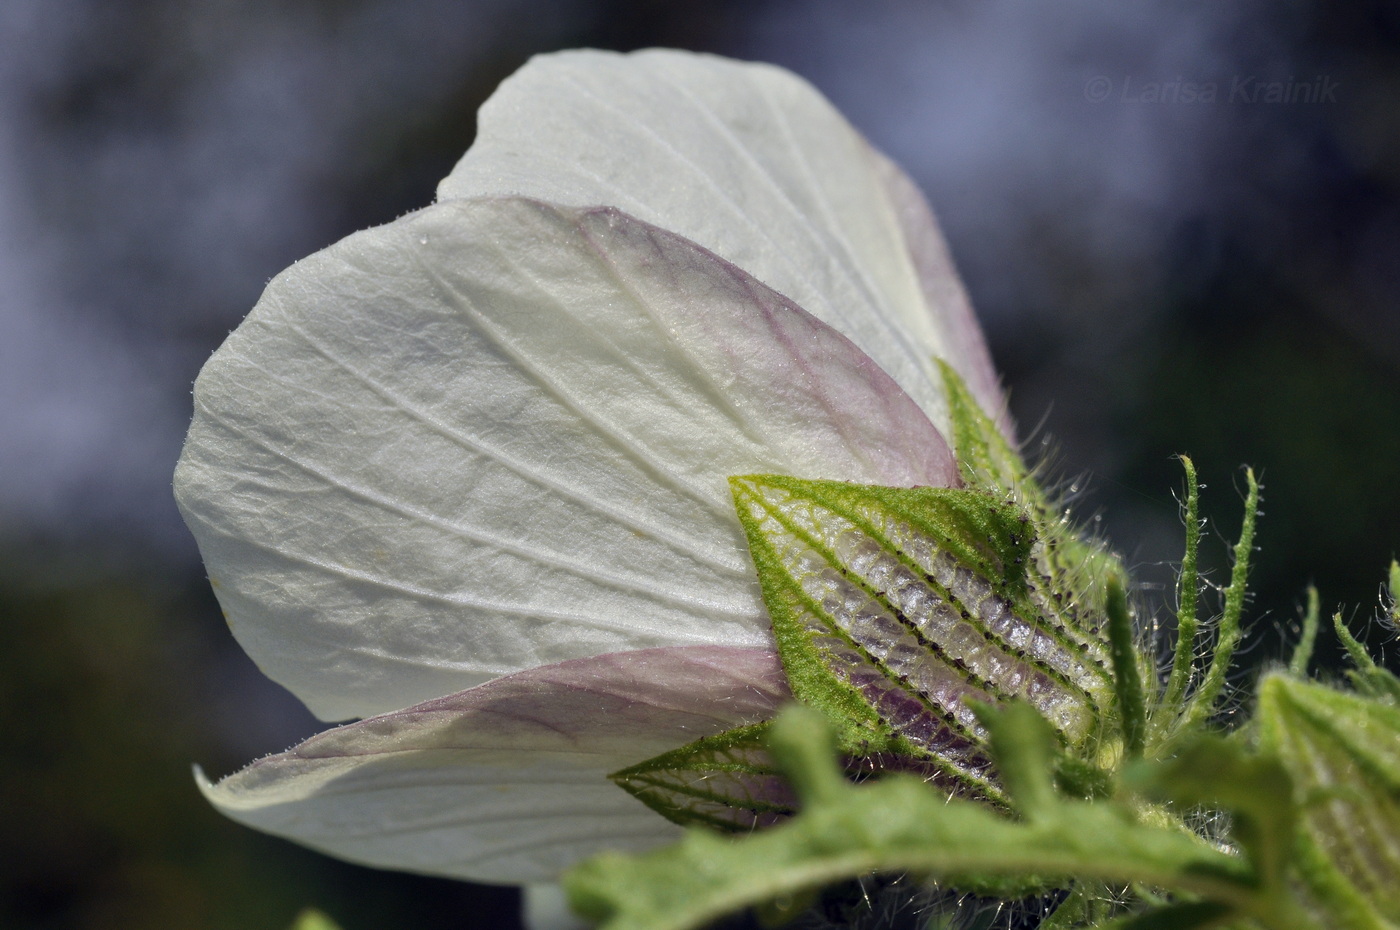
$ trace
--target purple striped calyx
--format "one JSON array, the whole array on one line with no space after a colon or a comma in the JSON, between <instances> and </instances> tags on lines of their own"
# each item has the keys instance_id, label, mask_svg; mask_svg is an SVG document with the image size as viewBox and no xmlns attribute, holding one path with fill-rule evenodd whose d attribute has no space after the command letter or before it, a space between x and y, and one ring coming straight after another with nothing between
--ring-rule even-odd
<instances>
[{"instance_id":1,"label":"purple striped calyx","mask_svg":"<svg viewBox=\"0 0 1400 930\"><path fill-rule=\"evenodd\" d=\"M1000 703L1022 698L1047 718L1068 750L1085 747L1100 733L1104 708L1111 705L1112 677L1098 619L1055 607L1066 599L1048 588L1055 576L1038 572L1046 551L1030 515L1012 500L983 491L939 488L884 488L774 476L747 476L730 480L794 696L844 723L847 744L924 763L938 771L937 779L960 793L1002 799L986 748L986 736L969 702Z\"/></svg>"},{"instance_id":2,"label":"purple striped calyx","mask_svg":"<svg viewBox=\"0 0 1400 930\"><path fill-rule=\"evenodd\" d=\"M1063 590L1051 548L1028 511L1006 494L988 490L880 487L770 475L748 475L730 481L791 689L798 700L820 709L839 726L850 773L913 769L950 792L1000 803L1005 799L973 704L1025 700L1050 722L1067 754L1089 759L1098 752L1101 734L1117 732L1105 716L1113 705L1113 682L1101 611L1088 595ZM766 759L759 731L714 736L614 775L616 782L672 820L743 830L770 822L791 809L792 799Z\"/></svg>"}]
</instances>

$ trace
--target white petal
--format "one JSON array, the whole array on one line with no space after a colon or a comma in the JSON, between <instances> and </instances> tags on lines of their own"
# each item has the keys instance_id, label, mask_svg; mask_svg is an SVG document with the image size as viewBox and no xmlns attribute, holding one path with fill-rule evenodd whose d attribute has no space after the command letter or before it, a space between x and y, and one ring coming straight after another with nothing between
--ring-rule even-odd
<instances>
[{"instance_id":1,"label":"white petal","mask_svg":"<svg viewBox=\"0 0 1400 930\"><path fill-rule=\"evenodd\" d=\"M727 486L728 475L763 472L894 485L955 485L956 469L944 441L911 399L845 338L695 244L612 211L569 209L516 199L449 202L350 238L284 272L202 372L195 389L195 417L176 476L176 492L234 633L260 666L326 720L380 713L475 685L497 675L582 656L668 644L767 645L771 634Z\"/></svg>"},{"instance_id":2,"label":"white petal","mask_svg":"<svg viewBox=\"0 0 1400 930\"><path fill-rule=\"evenodd\" d=\"M917 272L927 306L934 309L932 316L940 323L939 331L931 337L943 348L935 354L950 361L960 373L984 410L997 421L1006 437L1015 442L1014 430L999 380L966 291L955 269L950 251L928 203L916 184L891 159L871 150L887 192L895 207L909 255Z\"/></svg>"},{"instance_id":3,"label":"white petal","mask_svg":"<svg viewBox=\"0 0 1400 930\"><path fill-rule=\"evenodd\" d=\"M693 240L737 265L848 336L894 378L946 432L946 410L932 358L941 356L960 370L992 414L1003 407L988 354L935 227L937 259L929 260L929 210L915 186L892 180L888 164L817 91L800 78L780 68L670 50L650 50L626 55L597 51L574 51L536 57L500 86L479 112L477 140L437 191L441 200L492 194L521 194L570 205L608 204Z\"/></svg>"},{"instance_id":4,"label":"white petal","mask_svg":"<svg viewBox=\"0 0 1400 930\"><path fill-rule=\"evenodd\" d=\"M348 860L369 865L490 882L519 883L551 881L573 862L606 849L640 850L675 840L680 831L609 781L607 774L708 734L769 718L788 693L774 652L692 646L605 655L522 672L461 693L323 733L286 752L263 759L214 785L196 773L202 792L220 811L237 821Z\"/></svg>"}]
</instances>

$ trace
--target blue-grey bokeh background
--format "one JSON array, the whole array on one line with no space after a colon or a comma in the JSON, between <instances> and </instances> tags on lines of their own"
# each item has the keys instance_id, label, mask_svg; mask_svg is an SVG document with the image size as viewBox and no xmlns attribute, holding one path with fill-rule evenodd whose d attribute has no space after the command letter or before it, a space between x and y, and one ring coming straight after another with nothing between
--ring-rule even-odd
<instances>
[{"instance_id":1,"label":"blue-grey bokeh background","mask_svg":"<svg viewBox=\"0 0 1400 930\"><path fill-rule=\"evenodd\" d=\"M1400 535L1400 16L1393 4L990 0L932 3L836 0L672 4L661 0L200 0L8 0L0 5L0 610L5 622L1 753L0 923L21 927L283 927L300 904L320 903L352 929L381 927L509 926L513 895L407 878L379 878L227 825L201 805L188 774L193 761L218 774L312 732L317 724L241 655L224 630L168 491L198 367L282 267L344 235L423 205L471 139L478 103L530 54L565 47L671 45L781 63L808 77L924 186L941 218L1001 366L1025 437L1053 440L1055 472L1141 574L1149 601L1181 545L1173 452L1191 452L1208 483L1205 509L1226 536L1238 527L1239 464L1259 466L1268 487L1254 610L1256 658L1275 659L1307 581L1364 619ZM1214 536L1210 561L1220 578L1224 547ZM1294 99L1271 102L1274 82Z\"/></svg>"}]
</instances>

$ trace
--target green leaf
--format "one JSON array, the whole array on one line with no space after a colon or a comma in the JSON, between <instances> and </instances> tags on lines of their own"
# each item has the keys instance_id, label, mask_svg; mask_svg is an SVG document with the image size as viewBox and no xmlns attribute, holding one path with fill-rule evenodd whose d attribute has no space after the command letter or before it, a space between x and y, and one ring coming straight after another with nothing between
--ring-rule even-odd
<instances>
[{"instance_id":1,"label":"green leaf","mask_svg":"<svg viewBox=\"0 0 1400 930\"><path fill-rule=\"evenodd\" d=\"M995 799L1000 797L984 747L985 733L965 699L992 702L1023 698L1048 717L1066 744L1083 747L1098 731L1102 708L1111 702L1105 647L1097 631L1077 624L1073 614L1042 611L1036 604L1056 599L1039 587L1045 580L1029 570L1040 548L1033 524L1018 504L984 492L941 488L885 488L775 476L731 477L731 485L791 687L799 700L823 710L842 729L842 744L915 756L939 768L935 781L953 790Z\"/></svg>"},{"instance_id":2,"label":"green leaf","mask_svg":"<svg viewBox=\"0 0 1400 930\"><path fill-rule=\"evenodd\" d=\"M760 723L712 735L609 775L614 782L666 818L680 825L701 825L729 832L746 832L776 823L795 811L795 798L786 782L773 765L766 748L768 723Z\"/></svg>"},{"instance_id":3,"label":"green leaf","mask_svg":"<svg viewBox=\"0 0 1400 930\"><path fill-rule=\"evenodd\" d=\"M787 711L774 723L772 752L798 791L803 810L788 822L735 841L695 829L677 846L642 856L608 854L589 861L565 877L570 900L581 915L604 922L604 930L685 930L782 895L795 895L841 880L877 872L901 873L958 887L994 888L1006 897L1078 880L1163 886L1225 904L1245 916L1257 903L1257 879L1248 864L1176 828L1139 822L1131 810L1116 802L1088 803L1047 797L1045 787L1048 771L1032 776L1029 770L1047 765L1053 739L1046 723L1029 724L1025 706L1003 721L992 721L994 736L1019 795L1037 813L1020 821L1009 819L985 805L952 797L914 777L895 775L862 785L847 784L834 760L835 740L822 716L808 707ZM1040 726L1027 751L1017 741Z\"/></svg>"},{"instance_id":4,"label":"green leaf","mask_svg":"<svg viewBox=\"0 0 1400 930\"><path fill-rule=\"evenodd\" d=\"M1053 761L1058 749L1055 732L1044 718L1028 705L1020 702L1014 702L1002 708L981 704L975 708L979 719L988 730L989 746L1015 810L1026 819L1036 820L1052 814L1057 801Z\"/></svg>"},{"instance_id":5,"label":"green leaf","mask_svg":"<svg viewBox=\"0 0 1400 930\"><path fill-rule=\"evenodd\" d=\"M1301 828L1297 840L1301 875L1327 922L1339 927L1367 927L1400 922L1400 781L1400 706L1361 694L1344 692L1274 674L1261 685L1257 715L1261 746L1278 757L1295 782L1295 795L1301 807Z\"/></svg>"}]
</instances>

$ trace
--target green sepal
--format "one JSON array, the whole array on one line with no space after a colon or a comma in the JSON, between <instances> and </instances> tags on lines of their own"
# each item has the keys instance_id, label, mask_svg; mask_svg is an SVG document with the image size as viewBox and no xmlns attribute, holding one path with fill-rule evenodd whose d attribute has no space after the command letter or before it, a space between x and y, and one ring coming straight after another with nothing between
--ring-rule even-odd
<instances>
[{"instance_id":1,"label":"green sepal","mask_svg":"<svg viewBox=\"0 0 1400 930\"><path fill-rule=\"evenodd\" d=\"M1097 640L1104 625L1104 579L1112 576L1127 577L1120 560L1099 540L1083 537L1054 499L1042 489L1035 475L998 425L982 408L955 369L940 358L939 365L948 402L951 427L950 440L965 487L1009 498L1025 509L1039 539L1031 568L1035 600L1042 614L1053 615L1084 630L1094 642L1092 648L1097 658L1108 659Z\"/></svg>"},{"instance_id":2,"label":"green sepal","mask_svg":"<svg viewBox=\"0 0 1400 930\"><path fill-rule=\"evenodd\" d=\"M1400 858L1394 845L1400 834L1400 708L1387 701L1274 674L1262 682L1256 716L1261 748L1277 756L1293 779L1302 824L1296 838L1296 857L1302 878L1326 921L1338 927L1393 925L1400 921Z\"/></svg>"},{"instance_id":3,"label":"green sepal","mask_svg":"<svg viewBox=\"0 0 1400 930\"><path fill-rule=\"evenodd\" d=\"M659 814L680 826L697 825L732 833L746 833L781 822L796 811L796 795L772 760L767 747L770 722L765 721L707 736L608 775L612 781ZM884 753L873 755L867 742L838 741L838 752L846 760L845 775L854 782L878 777L888 771L930 772L918 759Z\"/></svg>"},{"instance_id":4,"label":"green sepal","mask_svg":"<svg viewBox=\"0 0 1400 930\"><path fill-rule=\"evenodd\" d=\"M1014 501L982 491L941 488L889 488L753 474L729 479L791 689L800 701L819 708L840 728L844 744L930 760L943 768L939 782L953 791L999 797L983 748L983 733L962 699L1002 701L1023 697L1048 715L1066 742L1077 747L1099 732L1100 710L1110 703L1111 680L1100 635L1041 605L1064 602L1043 590L1043 578L1031 572L1040 550L1035 528L1025 510Z\"/></svg>"},{"instance_id":5,"label":"green sepal","mask_svg":"<svg viewBox=\"0 0 1400 930\"><path fill-rule=\"evenodd\" d=\"M1046 588L1059 593L1065 605L1075 605L1091 614L1102 616L1102 579L1111 574L1125 575L1119 560L1098 541L1082 538L1050 495L1043 490L1033 472L993 418L984 412L959 374L946 361L938 360L948 401L952 433L949 437L964 485L1000 497L1010 497L1025 509L1044 544L1038 552L1036 568L1045 575Z\"/></svg>"},{"instance_id":6,"label":"green sepal","mask_svg":"<svg viewBox=\"0 0 1400 930\"><path fill-rule=\"evenodd\" d=\"M729 479L736 501L753 501L756 490L770 488L785 491L795 505L814 504L863 528L880 516L904 520L959 562L996 584L1017 591L1024 590L1029 556L1037 538L1024 509L1001 497L978 491L935 487L895 488L773 475L748 475ZM741 508L740 520L752 524L752 513Z\"/></svg>"},{"instance_id":7,"label":"green sepal","mask_svg":"<svg viewBox=\"0 0 1400 930\"><path fill-rule=\"evenodd\" d=\"M766 748L768 723L764 722L711 735L609 775L612 781L661 815L682 826L701 825L729 832L747 832L757 827L772 825L795 811L795 800L785 781L773 765Z\"/></svg>"},{"instance_id":8,"label":"green sepal","mask_svg":"<svg viewBox=\"0 0 1400 930\"><path fill-rule=\"evenodd\" d=\"M969 487L1015 494L1026 506L1036 509L1044 508L1045 498L1020 455L1003 434L996 422L984 412L957 371L942 358L937 360L943 380L952 430L951 442L963 481Z\"/></svg>"}]
</instances>

